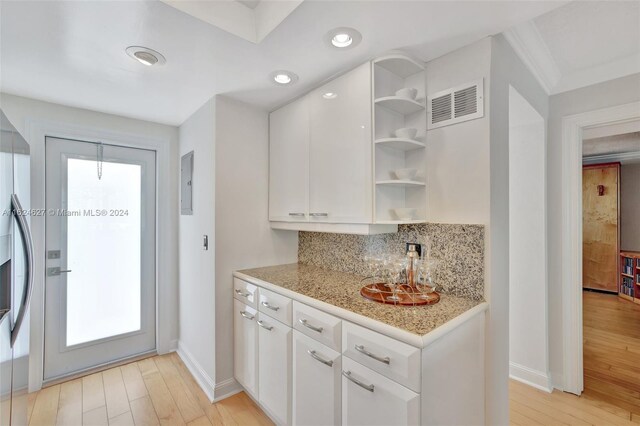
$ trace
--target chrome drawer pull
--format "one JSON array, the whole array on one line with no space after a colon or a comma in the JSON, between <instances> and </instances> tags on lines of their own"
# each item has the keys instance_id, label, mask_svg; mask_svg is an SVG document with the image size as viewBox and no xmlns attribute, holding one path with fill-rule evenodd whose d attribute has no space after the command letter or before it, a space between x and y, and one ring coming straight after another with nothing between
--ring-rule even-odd
<instances>
[{"instance_id":1,"label":"chrome drawer pull","mask_svg":"<svg viewBox=\"0 0 640 426\"><path fill-rule=\"evenodd\" d=\"M355 349L359 352L380 362L384 363L388 365L390 364L390 358L388 357L381 357L374 354L366 350L363 345L355 345Z\"/></svg>"},{"instance_id":2,"label":"chrome drawer pull","mask_svg":"<svg viewBox=\"0 0 640 426\"><path fill-rule=\"evenodd\" d=\"M253 320L255 318L254 316L250 316L246 311L240 311L241 316L242 316L247 319L249 320Z\"/></svg>"},{"instance_id":3,"label":"chrome drawer pull","mask_svg":"<svg viewBox=\"0 0 640 426\"><path fill-rule=\"evenodd\" d=\"M308 328L316 332L321 333L322 333L323 329L323 327L316 327L308 323L306 319L299 319L299 323Z\"/></svg>"},{"instance_id":4,"label":"chrome drawer pull","mask_svg":"<svg viewBox=\"0 0 640 426\"><path fill-rule=\"evenodd\" d=\"M236 294L237 294L246 298L247 298L252 294L248 293L243 293L242 290L238 289L235 290Z\"/></svg>"},{"instance_id":5,"label":"chrome drawer pull","mask_svg":"<svg viewBox=\"0 0 640 426\"><path fill-rule=\"evenodd\" d=\"M277 311L281 308L279 307L270 305L267 301L264 301L260 303L265 307L274 311Z\"/></svg>"},{"instance_id":6,"label":"chrome drawer pull","mask_svg":"<svg viewBox=\"0 0 640 426\"><path fill-rule=\"evenodd\" d=\"M326 360L321 357L318 355L317 354L315 350L307 350L308 354L312 356L311 357L320 362L330 367L334 366L333 365L333 361L331 360Z\"/></svg>"},{"instance_id":7,"label":"chrome drawer pull","mask_svg":"<svg viewBox=\"0 0 640 426\"><path fill-rule=\"evenodd\" d=\"M309 216L314 217L328 217L328 213L310 213Z\"/></svg>"},{"instance_id":8,"label":"chrome drawer pull","mask_svg":"<svg viewBox=\"0 0 640 426\"><path fill-rule=\"evenodd\" d=\"M368 385L355 378L351 376L351 372L349 371L342 371L342 375L357 385L371 392L374 392L374 385L372 384Z\"/></svg>"},{"instance_id":9,"label":"chrome drawer pull","mask_svg":"<svg viewBox=\"0 0 640 426\"><path fill-rule=\"evenodd\" d=\"M289 216L299 217L303 217L307 215L304 213L289 213Z\"/></svg>"},{"instance_id":10,"label":"chrome drawer pull","mask_svg":"<svg viewBox=\"0 0 640 426\"><path fill-rule=\"evenodd\" d=\"M257 320L257 324L261 327L269 331L271 331L273 328L273 326L267 326L261 321L263 320L259 320L258 322Z\"/></svg>"}]
</instances>

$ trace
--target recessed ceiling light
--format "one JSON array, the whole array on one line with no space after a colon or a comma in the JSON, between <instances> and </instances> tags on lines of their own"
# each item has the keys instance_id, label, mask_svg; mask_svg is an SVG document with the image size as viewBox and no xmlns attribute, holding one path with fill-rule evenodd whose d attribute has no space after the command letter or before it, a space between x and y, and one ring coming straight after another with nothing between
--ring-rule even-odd
<instances>
[{"instance_id":1,"label":"recessed ceiling light","mask_svg":"<svg viewBox=\"0 0 640 426\"><path fill-rule=\"evenodd\" d=\"M337 93L331 92L327 92L322 95L323 98L328 99L333 99L337 97L338 96Z\"/></svg>"},{"instance_id":2,"label":"recessed ceiling light","mask_svg":"<svg viewBox=\"0 0 640 426\"><path fill-rule=\"evenodd\" d=\"M298 81L298 76L290 71L282 70L271 72L270 77L272 81L278 85L288 85L293 84Z\"/></svg>"},{"instance_id":3,"label":"recessed ceiling light","mask_svg":"<svg viewBox=\"0 0 640 426\"><path fill-rule=\"evenodd\" d=\"M140 46L128 46L125 50L129 56L145 66L162 65L166 64L166 60L164 56L155 50Z\"/></svg>"},{"instance_id":4,"label":"recessed ceiling light","mask_svg":"<svg viewBox=\"0 0 640 426\"><path fill-rule=\"evenodd\" d=\"M343 50L352 48L359 44L362 39L362 35L356 30L352 28L346 27L339 27L341 28L336 28L328 32L325 36L325 40L331 47Z\"/></svg>"}]
</instances>

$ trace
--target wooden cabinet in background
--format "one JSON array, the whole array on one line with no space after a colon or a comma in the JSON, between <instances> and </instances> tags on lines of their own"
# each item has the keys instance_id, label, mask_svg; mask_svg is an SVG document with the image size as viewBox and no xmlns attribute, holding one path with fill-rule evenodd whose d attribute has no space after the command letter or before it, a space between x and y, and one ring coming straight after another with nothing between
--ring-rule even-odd
<instances>
[{"instance_id":1,"label":"wooden cabinet in background","mask_svg":"<svg viewBox=\"0 0 640 426\"><path fill-rule=\"evenodd\" d=\"M619 199L620 163L608 163L604 164L583 166L583 288L613 292L618 293L619 242L620 238L619 224L620 204Z\"/></svg>"}]
</instances>

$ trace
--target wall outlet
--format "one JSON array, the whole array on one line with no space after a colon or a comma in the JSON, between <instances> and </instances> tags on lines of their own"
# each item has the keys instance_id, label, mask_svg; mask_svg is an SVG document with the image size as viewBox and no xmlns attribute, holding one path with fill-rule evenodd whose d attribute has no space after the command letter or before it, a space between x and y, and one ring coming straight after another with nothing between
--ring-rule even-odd
<instances>
[{"instance_id":1,"label":"wall outlet","mask_svg":"<svg viewBox=\"0 0 640 426\"><path fill-rule=\"evenodd\" d=\"M419 257L422 257L422 246L420 243L414 242L406 242L406 244L405 253L409 251L409 247L410 245L414 245Z\"/></svg>"}]
</instances>

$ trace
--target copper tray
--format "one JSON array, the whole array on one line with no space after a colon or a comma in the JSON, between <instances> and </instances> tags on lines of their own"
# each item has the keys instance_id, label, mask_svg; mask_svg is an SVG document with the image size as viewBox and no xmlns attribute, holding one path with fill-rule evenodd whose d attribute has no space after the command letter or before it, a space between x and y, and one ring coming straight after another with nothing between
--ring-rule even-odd
<instances>
[{"instance_id":1,"label":"copper tray","mask_svg":"<svg viewBox=\"0 0 640 426\"><path fill-rule=\"evenodd\" d=\"M418 297L422 294L416 289L406 284L402 284L398 286L400 291L396 295L401 299L397 301L385 299L392 294L392 290L383 283L375 283L373 284L367 284L361 288L360 293L364 298L380 303L395 305L408 306L433 305L440 301L440 296L438 292L429 293L430 299L425 299Z\"/></svg>"}]
</instances>

